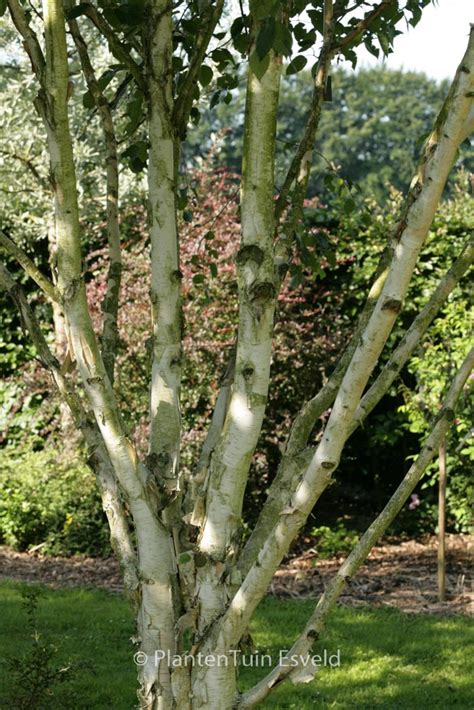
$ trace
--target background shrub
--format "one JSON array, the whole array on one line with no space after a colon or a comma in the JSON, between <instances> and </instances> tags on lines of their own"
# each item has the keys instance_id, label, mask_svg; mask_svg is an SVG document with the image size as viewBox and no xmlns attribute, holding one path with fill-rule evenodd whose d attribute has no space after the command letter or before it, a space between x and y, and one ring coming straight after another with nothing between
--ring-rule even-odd
<instances>
[{"instance_id":1,"label":"background shrub","mask_svg":"<svg viewBox=\"0 0 474 710\"><path fill-rule=\"evenodd\" d=\"M76 457L66 461L51 449L21 451L7 447L0 454L0 465L2 472L0 483L0 537L4 543L22 551L40 546L41 552L49 554L111 554L105 516L103 512L94 477L88 466Z\"/></svg>"}]
</instances>

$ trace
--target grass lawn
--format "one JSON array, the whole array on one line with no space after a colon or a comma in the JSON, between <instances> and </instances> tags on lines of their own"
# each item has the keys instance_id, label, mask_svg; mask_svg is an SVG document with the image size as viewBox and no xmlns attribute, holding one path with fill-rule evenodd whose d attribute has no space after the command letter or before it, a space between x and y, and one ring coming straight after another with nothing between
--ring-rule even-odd
<instances>
[{"instance_id":1,"label":"grass lawn","mask_svg":"<svg viewBox=\"0 0 474 710\"><path fill-rule=\"evenodd\" d=\"M375 709L424 710L455 708L470 710L474 708L474 620L463 617L440 618L418 615L406 615L390 609L355 609L338 608L329 620L326 636L315 646L315 653L335 654L340 650L340 668L322 667L314 682L304 686L282 685L263 706L272 710L317 708L345 710ZM38 629L45 639L59 645L57 657L58 664L74 658L88 664L70 684L59 686L47 704L48 710L59 708L131 710L134 706L135 671L132 659L133 647L129 640L133 633L133 622L126 602L117 595L97 590L75 588L48 592L39 600ZM252 629L255 644L261 653L269 653L275 659L302 626L313 605L307 601L285 601L269 598L260 608ZM24 585L3 582L0 586L0 621L2 659L20 655L31 645L21 593ZM248 687L268 670L254 667L242 670L242 687ZM10 675L2 671L0 685L0 707L15 707L6 701Z\"/></svg>"}]
</instances>

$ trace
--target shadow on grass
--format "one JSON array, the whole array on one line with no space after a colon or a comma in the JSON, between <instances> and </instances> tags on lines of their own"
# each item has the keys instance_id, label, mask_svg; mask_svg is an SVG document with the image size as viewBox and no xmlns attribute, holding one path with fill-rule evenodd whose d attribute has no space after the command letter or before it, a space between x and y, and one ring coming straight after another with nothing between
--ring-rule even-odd
<instances>
[{"instance_id":1,"label":"shadow on grass","mask_svg":"<svg viewBox=\"0 0 474 710\"><path fill-rule=\"evenodd\" d=\"M340 667L322 667L313 683L303 686L282 685L262 707L274 710L293 709L302 710L316 708L346 710L381 708L388 710L414 710L474 707L473 663L474 655L474 621L463 617L440 618L423 615L406 615L391 609L361 609L337 608L329 620L327 632L313 650L319 655L340 653ZM58 688L48 705L49 710L67 707L97 709L131 710L135 705L135 670L132 659L134 648L130 639L134 632L133 620L127 604L121 597L104 591L74 588L48 591L40 603L37 616L39 631L58 646L58 659L86 662L93 670L71 681L75 704L70 705L64 688ZM260 654L268 654L277 662L281 650L289 647L312 609L311 601L291 601L269 598L261 606L252 626L254 643ZM0 587L1 610L0 623L2 657L18 656L28 648L29 642L21 596L22 585L4 582ZM268 671L268 667L242 668L240 680L241 688L248 688ZM5 698L9 685L9 676L3 672L0 684L0 698Z\"/></svg>"}]
</instances>

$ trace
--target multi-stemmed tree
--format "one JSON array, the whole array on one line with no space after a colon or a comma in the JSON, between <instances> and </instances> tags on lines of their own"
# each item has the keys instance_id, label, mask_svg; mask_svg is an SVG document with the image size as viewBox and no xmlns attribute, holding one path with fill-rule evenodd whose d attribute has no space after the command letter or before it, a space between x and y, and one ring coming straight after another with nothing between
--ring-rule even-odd
<instances>
[{"instance_id":1,"label":"multi-stemmed tree","mask_svg":"<svg viewBox=\"0 0 474 710\"><path fill-rule=\"evenodd\" d=\"M142 708L252 708L288 675L295 682L311 679L316 669L307 658L338 595L407 499L437 449L474 362L472 349L454 378L425 445L387 505L360 540L326 590L289 654L297 663L279 662L263 680L242 695L237 688L236 653L254 612L291 543L336 472L345 442L387 391L471 261L474 247L469 243L440 282L431 299L377 370L380 356L400 312L411 277L459 147L474 127L474 32L445 102L424 147L397 226L390 234L359 322L334 372L318 394L303 404L291 427L277 473L252 533L244 538L242 503L249 469L262 426L271 374L272 340L278 294L293 259L295 233L301 238L302 211L323 102L330 99L330 66L336 56L355 60L355 47L362 42L374 53L376 40L387 55L403 18L415 25L429 0L333 0L254 0L236 7L221 0L154 0L121 4L44 0L42 9L7 0L10 15L31 63L38 88L35 107L44 124L50 163L50 184L54 199L54 262L48 277L6 233L0 244L15 257L61 317L67 338L67 353L52 352L22 289L3 266L0 281L17 305L37 351L85 439L110 526L112 543L123 568L125 588L136 610L139 654L139 697ZM241 238L235 249L239 303L236 336L202 450L191 476L185 476L179 462L183 438L180 405L183 331L180 292L179 211L186 210L180 149L199 114L200 95L213 90L211 103L230 100L240 76L239 63L248 72L240 196ZM120 229L119 143L128 140L125 156L134 170L147 169L150 249L151 352L148 454L142 459L125 429L117 399L115 373L122 264ZM98 114L102 128L109 265L101 331L96 333L88 308L82 247L88 241L82 230L69 114L71 61L79 61L87 92L85 99ZM290 73L303 68L312 49L318 54L312 72L314 84L304 130L284 181L276 195L274 176L277 108L285 58ZM93 29L111 52L110 65L99 78L86 40ZM125 139L118 132L115 109L127 100ZM322 414L331 412L316 440L311 435Z\"/></svg>"}]
</instances>

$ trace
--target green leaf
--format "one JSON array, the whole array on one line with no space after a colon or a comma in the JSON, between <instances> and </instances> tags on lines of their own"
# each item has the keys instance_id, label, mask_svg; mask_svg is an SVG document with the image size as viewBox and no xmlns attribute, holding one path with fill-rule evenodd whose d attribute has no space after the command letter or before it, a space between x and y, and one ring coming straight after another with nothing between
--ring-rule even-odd
<instances>
[{"instance_id":1,"label":"green leaf","mask_svg":"<svg viewBox=\"0 0 474 710\"><path fill-rule=\"evenodd\" d=\"M310 18L314 28L322 34L323 32L323 15L322 11L313 10L309 10L307 13Z\"/></svg>"},{"instance_id":2,"label":"green leaf","mask_svg":"<svg viewBox=\"0 0 474 710\"><path fill-rule=\"evenodd\" d=\"M418 24L421 19L422 15L422 11L418 5L414 4L409 8L412 13L412 18L408 21L411 26L414 27Z\"/></svg>"},{"instance_id":3,"label":"green leaf","mask_svg":"<svg viewBox=\"0 0 474 710\"><path fill-rule=\"evenodd\" d=\"M188 200L187 189L185 188L183 189L178 190L177 201L177 208L180 210L184 210L187 204Z\"/></svg>"},{"instance_id":4,"label":"green leaf","mask_svg":"<svg viewBox=\"0 0 474 710\"><path fill-rule=\"evenodd\" d=\"M143 103L143 96L141 93L137 93L132 101L131 101L126 105L125 114L130 119L125 132L128 137L133 134L139 125L143 115L142 107Z\"/></svg>"},{"instance_id":5,"label":"green leaf","mask_svg":"<svg viewBox=\"0 0 474 710\"><path fill-rule=\"evenodd\" d=\"M371 37L367 37L364 41L364 44L366 48L371 54L377 58L379 57L380 52L378 48L374 45Z\"/></svg>"},{"instance_id":6,"label":"green leaf","mask_svg":"<svg viewBox=\"0 0 474 710\"><path fill-rule=\"evenodd\" d=\"M179 555L178 559L178 563L180 564L184 564L188 563L193 560L192 559L192 555L188 552L184 552Z\"/></svg>"},{"instance_id":7,"label":"green leaf","mask_svg":"<svg viewBox=\"0 0 474 710\"><path fill-rule=\"evenodd\" d=\"M108 22L115 28L120 29L123 23L120 19L118 14L114 8L105 7L103 13Z\"/></svg>"},{"instance_id":8,"label":"green leaf","mask_svg":"<svg viewBox=\"0 0 474 710\"><path fill-rule=\"evenodd\" d=\"M223 48L216 48L211 54L213 61L218 65L220 70L222 71L226 64L234 64L234 60L231 53L227 49Z\"/></svg>"},{"instance_id":9,"label":"green leaf","mask_svg":"<svg viewBox=\"0 0 474 710\"><path fill-rule=\"evenodd\" d=\"M306 66L307 62L307 58L302 55L299 55L293 59L288 66L286 70L286 75L289 75L297 73L302 70Z\"/></svg>"},{"instance_id":10,"label":"green leaf","mask_svg":"<svg viewBox=\"0 0 474 710\"><path fill-rule=\"evenodd\" d=\"M306 51L314 46L316 42L316 31L312 30L308 32L305 32L303 36L296 37L296 33L294 29L293 32L297 40L299 47L301 51Z\"/></svg>"},{"instance_id":11,"label":"green leaf","mask_svg":"<svg viewBox=\"0 0 474 710\"><path fill-rule=\"evenodd\" d=\"M200 23L197 17L185 19L181 20L181 25L185 32L192 36L200 30Z\"/></svg>"},{"instance_id":12,"label":"green leaf","mask_svg":"<svg viewBox=\"0 0 474 710\"><path fill-rule=\"evenodd\" d=\"M343 210L345 214L350 214L355 210L356 204L353 198L349 197L344 200L343 206Z\"/></svg>"},{"instance_id":13,"label":"green leaf","mask_svg":"<svg viewBox=\"0 0 474 710\"><path fill-rule=\"evenodd\" d=\"M275 38L276 30L276 25L274 17L269 17L264 20L256 39L256 53L261 61L269 52L272 49Z\"/></svg>"},{"instance_id":14,"label":"green leaf","mask_svg":"<svg viewBox=\"0 0 474 710\"><path fill-rule=\"evenodd\" d=\"M179 72L183 70L184 64L183 60L181 57L177 56L173 56L172 61L172 65L174 72Z\"/></svg>"},{"instance_id":15,"label":"green leaf","mask_svg":"<svg viewBox=\"0 0 474 710\"><path fill-rule=\"evenodd\" d=\"M258 21L273 15L276 11L279 3L278 0L251 0L250 5L250 9L252 16L253 14L254 19Z\"/></svg>"},{"instance_id":16,"label":"green leaf","mask_svg":"<svg viewBox=\"0 0 474 710\"><path fill-rule=\"evenodd\" d=\"M294 289L298 288L301 284L303 280L303 274L301 266L297 265L292 265L290 269L292 276L291 280L289 285L290 289Z\"/></svg>"},{"instance_id":17,"label":"green leaf","mask_svg":"<svg viewBox=\"0 0 474 710\"><path fill-rule=\"evenodd\" d=\"M116 70L110 69L108 70L107 70L99 77L98 82L99 88L103 91L113 79L116 73Z\"/></svg>"},{"instance_id":18,"label":"green leaf","mask_svg":"<svg viewBox=\"0 0 474 710\"><path fill-rule=\"evenodd\" d=\"M194 275L192 280L195 285L198 285L204 283L206 279L205 278L204 274L197 274L195 275Z\"/></svg>"},{"instance_id":19,"label":"green leaf","mask_svg":"<svg viewBox=\"0 0 474 710\"><path fill-rule=\"evenodd\" d=\"M218 88L231 90L232 89L237 89L239 84L239 78L237 74L234 75L230 74L222 74L217 80L216 84Z\"/></svg>"},{"instance_id":20,"label":"green leaf","mask_svg":"<svg viewBox=\"0 0 474 710\"><path fill-rule=\"evenodd\" d=\"M92 109L95 105L95 102L93 97L90 91L86 91L83 96L82 101L84 108L88 109Z\"/></svg>"},{"instance_id":21,"label":"green leaf","mask_svg":"<svg viewBox=\"0 0 474 710\"><path fill-rule=\"evenodd\" d=\"M391 44L390 40L387 35L383 33L379 33L377 36L384 55L386 57L390 54L391 50Z\"/></svg>"},{"instance_id":22,"label":"green leaf","mask_svg":"<svg viewBox=\"0 0 474 710\"><path fill-rule=\"evenodd\" d=\"M129 159L129 166L132 171L139 174L146 166L149 146L146 141L138 141L132 144L123 152L122 157Z\"/></svg>"},{"instance_id":23,"label":"green leaf","mask_svg":"<svg viewBox=\"0 0 474 710\"><path fill-rule=\"evenodd\" d=\"M199 80L200 84L204 87L210 84L212 80L213 76L213 72L211 68L207 65L203 64L199 72Z\"/></svg>"},{"instance_id":24,"label":"green leaf","mask_svg":"<svg viewBox=\"0 0 474 710\"><path fill-rule=\"evenodd\" d=\"M213 278L217 277L218 273L217 265L213 262L211 263L210 264L210 269L211 275Z\"/></svg>"},{"instance_id":25,"label":"green leaf","mask_svg":"<svg viewBox=\"0 0 474 710\"><path fill-rule=\"evenodd\" d=\"M355 69L357 64L358 59L357 55L353 49L348 48L343 51L343 53L344 57L349 61L350 61L352 65L352 69Z\"/></svg>"},{"instance_id":26,"label":"green leaf","mask_svg":"<svg viewBox=\"0 0 474 710\"><path fill-rule=\"evenodd\" d=\"M198 125L200 121L201 117L201 114L198 108L194 106L191 110L190 113L190 119L193 124L194 125Z\"/></svg>"},{"instance_id":27,"label":"green leaf","mask_svg":"<svg viewBox=\"0 0 474 710\"><path fill-rule=\"evenodd\" d=\"M251 55L249 61L250 67L258 80L260 81L263 77L269 65L270 57L268 53L263 60L260 60L255 50Z\"/></svg>"},{"instance_id":28,"label":"green leaf","mask_svg":"<svg viewBox=\"0 0 474 710\"><path fill-rule=\"evenodd\" d=\"M292 34L288 27L280 22L275 22L275 38L273 44L273 48L277 54L284 56L290 56L292 51L292 45L293 41Z\"/></svg>"},{"instance_id":29,"label":"green leaf","mask_svg":"<svg viewBox=\"0 0 474 710\"><path fill-rule=\"evenodd\" d=\"M235 48L240 54L245 55L248 53L250 43L250 39L248 33L243 33L235 38L233 42Z\"/></svg>"},{"instance_id":30,"label":"green leaf","mask_svg":"<svg viewBox=\"0 0 474 710\"><path fill-rule=\"evenodd\" d=\"M219 91L215 91L211 97L210 106L211 109L218 104L220 97L221 92Z\"/></svg>"},{"instance_id":31,"label":"green leaf","mask_svg":"<svg viewBox=\"0 0 474 710\"><path fill-rule=\"evenodd\" d=\"M245 30L247 25L245 16L238 16L234 21L231 26L230 32L233 40L234 40Z\"/></svg>"},{"instance_id":32,"label":"green leaf","mask_svg":"<svg viewBox=\"0 0 474 710\"><path fill-rule=\"evenodd\" d=\"M144 17L144 3L139 1L133 1L120 6L118 10L119 19L125 24L132 27L142 24Z\"/></svg>"}]
</instances>

